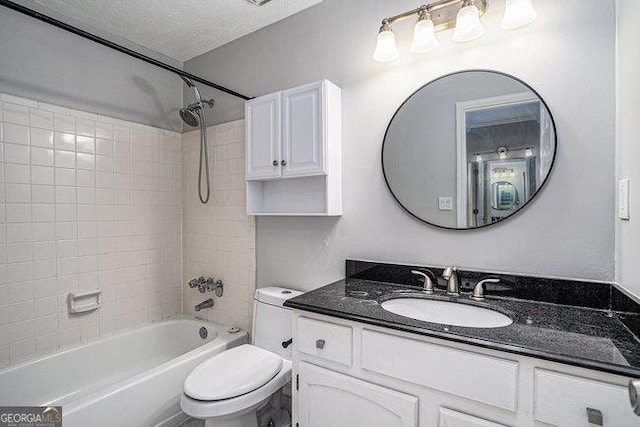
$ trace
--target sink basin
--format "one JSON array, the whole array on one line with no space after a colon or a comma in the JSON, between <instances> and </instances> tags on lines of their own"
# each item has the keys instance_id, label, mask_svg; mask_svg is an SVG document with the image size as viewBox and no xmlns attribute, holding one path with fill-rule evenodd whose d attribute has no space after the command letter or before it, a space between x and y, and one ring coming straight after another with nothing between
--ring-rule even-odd
<instances>
[{"instance_id":1,"label":"sink basin","mask_svg":"<svg viewBox=\"0 0 640 427\"><path fill-rule=\"evenodd\" d=\"M493 310L466 304L429 299L409 298L396 298L382 302L381 307L390 312L406 317L418 320L447 325L478 328L493 328L507 326L512 323L512 319L505 315Z\"/></svg>"}]
</instances>

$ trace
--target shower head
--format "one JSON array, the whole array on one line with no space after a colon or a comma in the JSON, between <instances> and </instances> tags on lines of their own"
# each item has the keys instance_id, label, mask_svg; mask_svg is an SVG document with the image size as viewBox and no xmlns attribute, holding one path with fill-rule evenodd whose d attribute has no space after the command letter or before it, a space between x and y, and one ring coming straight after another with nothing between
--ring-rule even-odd
<instances>
[{"instance_id":1,"label":"shower head","mask_svg":"<svg viewBox=\"0 0 640 427\"><path fill-rule=\"evenodd\" d=\"M199 113L195 111L195 109L188 107L180 108L179 112L180 118L188 125L192 127L196 127L200 125L200 120Z\"/></svg>"}]
</instances>

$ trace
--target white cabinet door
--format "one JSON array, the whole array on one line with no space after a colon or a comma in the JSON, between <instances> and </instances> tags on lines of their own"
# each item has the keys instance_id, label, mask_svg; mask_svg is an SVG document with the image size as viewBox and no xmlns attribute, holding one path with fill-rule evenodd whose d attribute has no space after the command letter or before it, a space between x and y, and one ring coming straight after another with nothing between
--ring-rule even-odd
<instances>
[{"instance_id":1,"label":"white cabinet door","mask_svg":"<svg viewBox=\"0 0 640 427\"><path fill-rule=\"evenodd\" d=\"M473 416L441 407L439 410L440 421L439 422L439 427L507 427L507 426L489 421Z\"/></svg>"},{"instance_id":2,"label":"white cabinet door","mask_svg":"<svg viewBox=\"0 0 640 427\"><path fill-rule=\"evenodd\" d=\"M418 420L418 401L416 397L401 393L369 383L300 361L298 369L299 387L297 399L298 403L298 421L299 427L352 427L356 426L379 427L416 427Z\"/></svg>"},{"instance_id":3,"label":"white cabinet door","mask_svg":"<svg viewBox=\"0 0 640 427\"><path fill-rule=\"evenodd\" d=\"M325 134L323 113L325 91L323 87L325 83L321 81L282 92L283 110L283 162L282 177L293 177L319 175L326 174L325 163Z\"/></svg>"},{"instance_id":4,"label":"white cabinet door","mask_svg":"<svg viewBox=\"0 0 640 427\"><path fill-rule=\"evenodd\" d=\"M281 174L281 95L280 92L256 98L245 103L246 133L246 180L259 180L279 178Z\"/></svg>"}]
</instances>

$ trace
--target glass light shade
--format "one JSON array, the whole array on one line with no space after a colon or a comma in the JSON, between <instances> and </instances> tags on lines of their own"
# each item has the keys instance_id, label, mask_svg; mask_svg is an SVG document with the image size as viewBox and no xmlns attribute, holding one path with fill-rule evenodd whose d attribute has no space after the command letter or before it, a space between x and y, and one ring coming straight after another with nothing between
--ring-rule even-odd
<instances>
[{"instance_id":1,"label":"glass light shade","mask_svg":"<svg viewBox=\"0 0 640 427\"><path fill-rule=\"evenodd\" d=\"M475 159L476 162L482 162L483 158L482 160L482 155L480 154L476 154Z\"/></svg>"},{"instance_id":2,"label":"glass light shade","mask_svg":"<svg viewBox=\"0 0 640 427\"><path fill-rule=\"evenodd\" d=\"M373 60L380 62L389 62L394 60L399 57L399 52L396 45L396 41L394 33L390 30L384 30L379 32L377 39L377 42L375 50L373 54Z\"/></svg>"},{"instance_id":3,"label":"glass light shade","mask_svg":"<svg viewBox=\"0 0 640 427\"><path fill-rule=\"evenodd\" d=\"M415 24L413 39L410 50L415 53L425 53L437 49L439 42L436 36L433 22L429 19L421 19Z\"/></svg>"},{"instance_id":4,"label":"glass light shade","mask_svg":"<svg viewBox=\"0 0 640 427\"><path fill-rule=\"evenodd\" d=\"M452 39L454 42L466 42L474 40L480 37L484 34L484 29L481 24L479 16L479 9L474 5L470 5L461 8L457 15L456 21L456 25Z\"/></svg>"},{"instance_id":5,"label":"glass light shade","mask_svg":"<svg viewBox=\"0 0 640 427\"><path fill-rule=\"evenodd\" d=\"M534 8L531 0L506 0L505 11L501 24L501 28L506 29L515 29L529 24L537 18L537 14Z\"/></svg>"},{"instance_id":6,"label":"glass light shade","mask_svg":"<svg viewBox=\"0 0 640 427\"><path fill-rule=\"evenodd\" d=\"M525 153L525 157L531 157L533 156L533 152L531 148L526 148Z\"/></svg>"}]
</instances>

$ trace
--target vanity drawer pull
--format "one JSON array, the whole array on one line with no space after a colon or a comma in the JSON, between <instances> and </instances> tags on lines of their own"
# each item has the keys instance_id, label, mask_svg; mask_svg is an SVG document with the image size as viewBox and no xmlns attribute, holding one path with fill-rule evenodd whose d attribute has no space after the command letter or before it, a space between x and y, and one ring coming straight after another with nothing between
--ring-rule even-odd
<instances>
[{"instance_id":1,"label":"vanity drawer pull","mask_svg":"<svg viewBox=\"0 0 640 427\"><path fill-rule=\"evenodd\" d=\"M351 327L314 319L304 317L300 317L295 320L295 333L294 340L296 343L296 351L307 356L337 363L348 366L352 365L352 331Z\"/></svg>"},{"instance_id":2,"label":"vanity drawer pull","mask_svg":"<svg viewBox=\"0 0 640 427\"><path fill-rule=\"evenodd\" d=\"M588 420L589 423L595 425L599 426L603 426L603 416L601 411L599 410L587 407L586 409Z\"/></svg>"}]
</instances>

